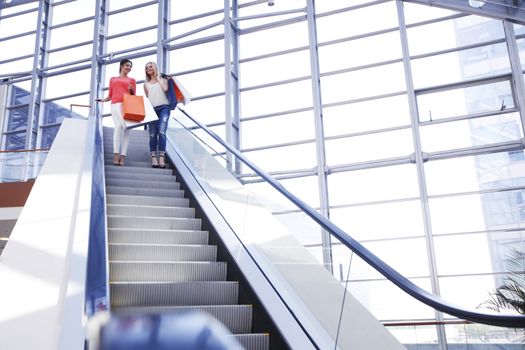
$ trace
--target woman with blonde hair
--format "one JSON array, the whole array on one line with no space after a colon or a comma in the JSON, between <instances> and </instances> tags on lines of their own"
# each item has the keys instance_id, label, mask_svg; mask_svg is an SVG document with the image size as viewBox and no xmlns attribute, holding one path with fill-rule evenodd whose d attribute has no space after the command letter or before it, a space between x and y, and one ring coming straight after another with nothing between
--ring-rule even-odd
<instances>
[{"instance_id":1,"label":"woman with blonde hair","mask_svg":"<svg viewBox=\"0 0 525 350\"><path fill-rule=\"evenodd\" d=\"M149 99L159 119L148 124L150 137L149 144L151 156L152 167L156 167L165 168L166 133L170 112L169 102L166 93L168 90L168 81L159 75L157 64L153 62L148 62L145 67L145 79L144 88L145 94Z\"/></svg>"}]
</instances>

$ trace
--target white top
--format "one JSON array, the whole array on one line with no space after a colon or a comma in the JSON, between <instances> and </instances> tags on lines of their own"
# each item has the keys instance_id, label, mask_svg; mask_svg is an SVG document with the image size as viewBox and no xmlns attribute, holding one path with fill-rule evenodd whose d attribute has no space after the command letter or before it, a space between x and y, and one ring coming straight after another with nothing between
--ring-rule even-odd
<instances>
[{"instance_id":1,"label":"white top","mask_svg":"<svg viewBox=\"0 0 525 350\"><path fill-rule=\"evenodd\" d=\"M155 107L163 105L169 105L169 102L166 96L166 93L163 91L161 86L159 82L152 83L146 82L147 85L148 97L153 107Z\"/></svg>"}]
</instances>

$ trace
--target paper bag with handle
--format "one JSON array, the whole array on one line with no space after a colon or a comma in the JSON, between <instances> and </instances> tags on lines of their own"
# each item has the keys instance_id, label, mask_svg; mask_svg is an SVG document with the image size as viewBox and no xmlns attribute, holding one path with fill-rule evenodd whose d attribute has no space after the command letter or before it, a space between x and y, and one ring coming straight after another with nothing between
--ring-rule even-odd
<instances>
[{"instance_id":1,"label":"paper bag with handle","mask_svg":"<svg viewBox=\"0 0 525 350\"><path fill-rule=\"evenodd\" d=\"M145 116L145 110L143 96L124 94L122 107L123 117L125 120L136 121L140 122L140 121L144 120Z\"/></svg>"}]
</instances>

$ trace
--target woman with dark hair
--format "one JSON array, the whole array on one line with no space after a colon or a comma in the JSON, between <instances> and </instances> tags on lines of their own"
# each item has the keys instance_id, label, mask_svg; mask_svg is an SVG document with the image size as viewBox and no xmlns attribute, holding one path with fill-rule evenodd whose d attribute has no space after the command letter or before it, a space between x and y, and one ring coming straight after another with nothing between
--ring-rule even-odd
<instances>
[{"instance_id":1,"label":"woman with dark hair","mask_svg":"<svg viewBox=\"0 0 525 350\"><path fill-rule=\"evenodd\" d=\"M128 59L123 59L120 61L119 76L110 78L109 85L109 96L103 99L95 99L99 102L104 102L111 101L111 113L114 125L113 144L114 155L113 162L114 165L124 165L126 155L129 142L129 131L123 118L122 109L123 96L127 93L133 95L136 93L136 80L132 78L128 77L128 75L132 68L132 62Z\"/></svg>"}]
</instances>

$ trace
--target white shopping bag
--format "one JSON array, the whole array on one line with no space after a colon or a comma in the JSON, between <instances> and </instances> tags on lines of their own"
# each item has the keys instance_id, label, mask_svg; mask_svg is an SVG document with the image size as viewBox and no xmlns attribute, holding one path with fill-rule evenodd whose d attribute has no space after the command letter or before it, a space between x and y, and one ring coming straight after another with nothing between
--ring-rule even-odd
<instances>
[{"instance_id":1,"label":"white shopping bag","mask_svg":"<svg viewBox=\"0 0 525 350\"><path fill-rule=\"evenodd\" d=\"M185 105L189 103L191 100L191 95L184 87L177 78L173 77L172 78L175 84L175 86L177 101L180 102Z\"/></svg>"},{"instance_id":2,"label":"white shopping bag","mask_svg":"<svg viewBox=\"0 0 525 350\"><path fill-rule=\"evenodd\" d=\"M124 120L128 129L130 129L142 126L151 122L158 120L158 117L154 109L149 100L145 95L143 99L144 100L145 116L144 120L143 120L139 122L127 120Z\"/></svg>"}]
</instances>

